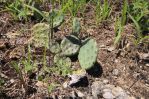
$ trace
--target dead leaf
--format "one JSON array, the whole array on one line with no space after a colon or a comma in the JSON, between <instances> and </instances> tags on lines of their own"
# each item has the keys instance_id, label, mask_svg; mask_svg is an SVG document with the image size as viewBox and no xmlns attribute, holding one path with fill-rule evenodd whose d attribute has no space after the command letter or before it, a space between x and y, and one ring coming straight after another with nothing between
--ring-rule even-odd
<instances>
[{"instance_id":1,"label":"dead leaf","mask_svg":"<svg viewBox=\"0 0 149 99\"><path fill-rule=\"evenodd\" d=\"M19 46L17 47L10 52L9 57L11 59L18 59L25 55L25 50L24 46Z\"/></svg>"},{"instance_id":2,"label":"dead leaf","mask_svg":"<svg viewBox=\"0 0 149 99\"><path fill-rule=\"evenodd\" d=\"M48 87L48 84L41 81L38 81L35 85L39 87Z\"/></svg>"}]
</instances>

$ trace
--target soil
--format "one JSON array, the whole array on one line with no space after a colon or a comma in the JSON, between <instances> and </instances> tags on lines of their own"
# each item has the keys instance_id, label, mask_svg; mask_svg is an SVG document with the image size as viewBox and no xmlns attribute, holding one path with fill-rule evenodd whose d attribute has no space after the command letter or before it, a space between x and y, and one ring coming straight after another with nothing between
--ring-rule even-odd
<instances>
[{"instance_id":1,"label":"soil","mask_svg":"<svg viewBox=\"0 0 149 99\"><path fill-rule=\"evenodd\" d=\"M107 79L109 82L111 84L122 87L125 90L131 93L137 99L148 99L149 95L149 65L149 59L140 58L145 54L149 53L149 43L141 44L136 47L130 38L136 32L132 24L126 24L120 43L116 46L114 46L115 31L114 30L114 18L103 22L99 24L100 25L95 24L93 6L89 5L83 19L79 19L81 20L82 29L80 35L83 38L89 36L95 39L97 42L99 50L97 61L98 68L100 68L96 74L98 75L93 75L93 73L89 71L88 74L89 84L86 86L81 86L77 87L67 88L58 87L50 93L47 92L47 86L42 83L38 85L38 91L36 85L38 81L33 78L36 78L36 72L26 76L26 82L28 85L28 91L25 95L23 88L20 85L21 81L19 80L19 76L12 67L10 63L13 59L19 61L23 57L25 57L27 50L27 42L31 36L30 33L32 32L29 30L31 26L35 24L34 20L25 23L13 21L10 13L6 12L0 14L0 72L0 77L4 79L6 83L4 85L0 90L0 99L7 99L16 98L20 99L25 97L30 99L47 98L59 96L69 96L71 92L76 91L74 90L79 90L85 93L90 93L90 87L92 82L103 79ZM71 31L70 25L70 21L63 23L59 30L55 35L56 38L61 38L70 33ZM59 75L53 74L45 74L49 78L49 83L57 82L58 84L63 85L64 82L68 80L68 77L64 77ZM42 53L42 48L35 51L33 55L40 60ZM16 36L13 38L8 38L7 35L9 33ZM19 35L15 34L17 30L23 32ZM120 12L116 10L119 9L115 6L115 14L116 13ZM76 68L80 68L79 64L75 63ZM46 56L50 55L51 58L52 56L50 53Z\"/></svg>"}]
</instances>

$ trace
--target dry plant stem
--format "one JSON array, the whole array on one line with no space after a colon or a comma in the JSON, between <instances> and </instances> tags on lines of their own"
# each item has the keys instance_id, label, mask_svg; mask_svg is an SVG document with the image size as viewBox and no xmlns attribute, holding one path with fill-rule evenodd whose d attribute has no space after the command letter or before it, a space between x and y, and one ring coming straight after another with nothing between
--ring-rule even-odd
<instances>
[{"instance_id":1,"label":"dry plant stem","mask_svg":"<svg viewBox=\"0 0 149 99\"><path fill-rule=\"evenodd\" d=\"M20 69L20 71L19 74L21 82L26 92L28 89L26 84L22 73Z\"/></svg>"},{"instance_id":2,"label":"dry plant stem","mask_svg":"<svg viewBox=\"0 0 149 99\"><path fill-rule=\"evenodd\" d=\"M50 25L49 30L49 36L48 34L49 38L49 49L52 44L53 36L53 16L54 18L53 14L54 2L54 0L51 0L52 8L51 7L52 12L51 10L52 14L50 16L50 23L49 27ZM50 62L50 58L49 56L49 60ZM49 65L50 67L50 63L49 61Z\"/></svg>"},{"instance_id":3,"label":"dry plant stem","mask_svg":"<svg viewBox=\"0 0 149 99\"><path fill-rule=\"evenodd\" d=\"M52 7L51 10L52 14L50 16L50 25L49 38L49 43L50 41L49 48L52 42L53 36L53 16L54 18L53 14L54 4L54 0L51 0Z\"/></svg>"}]
</instances>

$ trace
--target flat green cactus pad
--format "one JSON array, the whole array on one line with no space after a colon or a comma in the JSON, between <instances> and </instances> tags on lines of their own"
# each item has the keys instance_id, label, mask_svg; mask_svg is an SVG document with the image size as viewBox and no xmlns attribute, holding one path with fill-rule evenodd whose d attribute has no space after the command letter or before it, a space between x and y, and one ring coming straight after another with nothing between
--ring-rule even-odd
<instances>
[{"instance_id":1,"label":"flat green cactus pad","mask_svg":"<svg viewBox=\"0 0 149 99\"><path fill-rule=\"evenodd\" d=\"M46 48L49 48L48 42L49 42L48 36L49 30L49 25L45 23L39 23L35 24L32 28L32 38L33 36L32 43L33 43L35 47L41 47L46 46Z\"/></svg>"},{"instance_id":2,"label":"flat green cactus pad","mask_svg":"<svg viewBox=\"0 0 149 99\"><path fill-rule=\"evenodd\" d=\"M67 56L71 56L77 54L79 52L80 44L80 40L76 37L73 35L69 35L71 36L67 36L62 40L61 44L61 48L62 52L61 54Z\"/></svg>"},{"instance_id":3,"label":"flat green cactus pad","mask_svg":"<svg viewBox=\"0 0 149 99\"><path fill-rule=\"evenodd\" d=\"M61 49L60 50L60 46L58 42L53 42L50 46L50 48L49 48L51 52L57 54L55 53L59 53Z\"/></svg>"},{"instance_id":4,"label":"flat green cactus pad","mask_svg":"<svg viewBox=\"0 0 149 99\"><path fill-rule=\"evenodd\" d=\"M78 33L79 33L81 28L79 20L76 18L74 18L73 21L73 27L72 25L73 34L78 35Z\"/></svg>"},{"instance_id":5,"label":"flat green cactus pad","mask_svg":"<svg viewBox=\"0 0 149 99\"><path fill-rule=\"evenodd\" d=\"M53 23L53 27L56 28L60 26L64 21L64 15L60 15L56 17L55 17L53 21L55 21Z\"/></svg>"},{"instance_id":6,"label":"flat green cactus pad","mask_svg":"<svg viewBox=\"0 0 149 99\"><path fill-rule=\"evenodd\" d=\"M95 40L93 39L91 39L87 41L80 49L78 57L80 65L82 68L87 70L88 69L89 69L94 66L94 65L96 61L98 51L97 46L97 44Z\"/></svg>"}]
</instances>

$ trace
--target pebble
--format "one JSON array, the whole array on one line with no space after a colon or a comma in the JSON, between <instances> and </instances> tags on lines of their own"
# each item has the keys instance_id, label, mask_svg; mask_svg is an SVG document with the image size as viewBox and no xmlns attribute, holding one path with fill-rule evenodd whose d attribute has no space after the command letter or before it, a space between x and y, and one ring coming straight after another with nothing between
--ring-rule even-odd
<instances>
[{"instance_id":1,"label":"pebble","mask_svg":"<svg viewBox=\"0 0 149 99\"><path fill-rule=\"evenodd\" d=\"M93 82L92 87L91 85L92 90L92 94L95 98L96 97L103 92L102 91L102 90L104 86L103 82L99 81L95 81L97 82Z\"/></svg>"},{"instance_id":2,"label":"pebble","mask_svg":"<svg viewBox=\"0 0 149 99\"><path fill-rule=\"evenodd\" d=\"M118 76L119 74L119 70L118 69L114 69L112 72L112 73L114 76Z\"/></svg>"},{"instance_id":3,"label":"pebble","mask_svg":"<svg viewBox=\"0 0 149 99\"><path fill-rule=\"evenodd\" d=\"M89 95L85 98L88 99L96 99L92 96ZM97 99L98 99L98 98L97 97Z\"/></svg>"},{"instance_id":4,"label":"pebble","mask_svg":"<svg viewBox=\"0 0 149 99\"><path fill-rule=\"evenodd\" d=\"M94 81L91 87L92 89L92 94L94 98L94 99L98 99L99 98L98 95L102 95L104 99L135 99L135 98L131 96L127 93L122 88L118 86L115 87L115 85L103 83L108 81L102 81L104 82L99 81L95 81L95 83Z\"/></svg>"},{"instance_id":5,"label":"pebble","mask_svg":"<svg viewBox=\"0 0 149 99\"><path fill-rule=\"evenodd\" d=\"M116 97L110 92L106 92L103 94L103 98L108 99L114 99Z\"/></svg>"},{"instance_id":6,"label":"pebble","mask_svg":"<svg viewBox=\"0 0 149 99\"><path fill-rule=\"evenodd\" d=\"M104 80L103 81L104 84L108 84L109 82L110 81L106 79Z\"/></svg>"},{"instance_id":7,"label":"pebble","mask_svg":"<svg viewBox=\"0 0 149 99\"><path fill-rule=\"evenodd\" d=\"M68 82L68 86L72 86L74 84L78 83L80 80L81 79L85 77L85 75L78 75L72 74L74 75L69 75L69 76L71 79L69 83Z\"/></svg>"},{"instance_id":8,"label":"pebble","mask_svg":"<svg viewBox=\"0 0 149 99\"><path fill-rule=\"evenodd\" d=\"M114 50L115 50L114 46L112 46L107 49L109 52L110 52Z\"/></svg>"},{"instance_id":9,"label":"pebble","mask_svg":"<svg viewBox=\"0 0 149 99\"><path fill-rule=\"evenodd\" d=\"M11 78L10 83L14 83L15 81L16 80L12 79Z\"/></svg>"},{"instance_id":10,"label":"pebble","mask_svg":"<svg viewBox=\"0 0 149 99\"><path fill-rule=\"evenodd\" d=\"M71 92L71 96L73 99L76 98L77 98L77 93L74 91Z\"/></svg>"},{"instance_id":11,"label":"pebble","mask_svg":"<svg viewBox=\"0 0 149 99\"><path fill-rule=\"evenodd\" d=\"M149 64L148 63L144 65L148 66L146 67L149 67Z\"/></svg>"},{"instance_id":12,"label":"pebble","mask_svg":"<svg viewBox=\"0 0 149 99\"><path fill-rule=\"evenodd\" d=\"M129 96L127 94L121 87L116 87L112 89L112 91L113 95L117 97L117 99L128 99Z\"/></svg>"},{"instance_id":13,"label":"pebble","mask_svg":"<svg viewBox=\"0 0 149 99\"><path fill-rule=\"evenodd\" d=\"M82 92L78 91L77 92L78 97L82 98L83 97L85 96Z\"/></svg>"},{"instance_id":14,"label":"pebble","mask_svg":"<svg viewBox=\"0 0 149 99\"><path fill-rule=\"evenodd\" d=\"M67 88L68 86L68 82L64 82L63 84L63 88Z\"/></svg>"}]
</instances>

